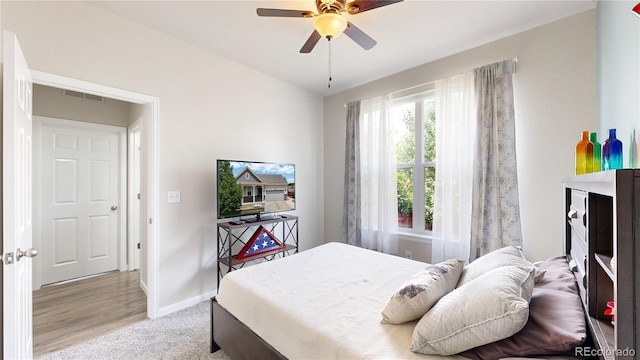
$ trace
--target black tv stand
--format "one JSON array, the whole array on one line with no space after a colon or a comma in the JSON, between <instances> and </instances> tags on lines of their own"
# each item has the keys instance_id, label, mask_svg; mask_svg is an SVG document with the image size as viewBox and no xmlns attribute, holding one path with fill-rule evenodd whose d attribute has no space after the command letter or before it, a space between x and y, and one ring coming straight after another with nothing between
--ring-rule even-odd
<instances>
[{"instance_id":1,"label":"black tv stand","mask_svg":"<svg viewBox=\"0 0 640 360\"><path fill-rule=\"evenodd\" d=\"M256 260L264 259L268 261L278 258L294 254L298 252L298 217L294 215L286 215L286 217L280 215L276 218L268 219L262 216L258 222L253 216L250 220L239 220L245 222L242 224L234 224L231 222L217 223L217 235L218 257L217 265L218 279L218 286L223 276L232 271L243 267L246 263ZM237 258L238 252L247 242L250 236L261 226L268 230L283 244L283 248L240 259Z\"/></svg>"},{"instance_id":2,"label":"black tv stand","mask_svg":"<svg viewBox=\"0 0 640 360\"><path fill-rule=\"evenodd\" d=\"M247 223L253 223L257 222L275 220L283 218L285 218L286 217L281 215L275 214L270 214L266 215L256 214L256 216L252 218L248 218L241 220Z\"/></svg>"}]
</instances>

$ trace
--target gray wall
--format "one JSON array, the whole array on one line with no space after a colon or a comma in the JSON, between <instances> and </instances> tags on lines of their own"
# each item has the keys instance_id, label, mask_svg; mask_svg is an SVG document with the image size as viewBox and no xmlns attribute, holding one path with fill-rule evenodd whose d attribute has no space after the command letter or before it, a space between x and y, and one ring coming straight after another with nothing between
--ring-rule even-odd
<instances>
[{"instance_id":1,"label":"gray wall","mask_svg":"<svg viewBox=\"0 0 640 360\"><path fill-rule=\"evenodd\" d=\"M82 98L69 95L63 90L46 86L38 85L34 85L33 94L33 114L35 115L87 122L125 127L131 124L130 111L131 113L131 104L126 102L105 98L101 100L95 100L91 97L87 98Z\"/></svg>"},{"instance_id":2,"label":"gray wall","mask_svg":"<svg viewBox=\"0 0 640 360\"><path fill-rule=\"evenodd\" d=\"M638 139L640 127L640 18L632 14L631 9L638 3L634 1L616 1L602 0L597 2L597 70L598 104L597 117L599 138L603 144L608 135L608 129L616 128L618 138L623 142L624 158L624 166L629 167L631 156L635 155L637 160L637 152L632 152L632 141Z\"/></svg>"},{"instance_id":3,"label":"gray wall","mask_svg":"<svg viewBox=\"0 0 640 360\"><path fill-rule=\"evenodd\" d=\"M518 166L524 249L526 256L535 261L562 254L563 213L562 180L574 174L574 149L582 129L594 129L596 125L595 91L595 10L592 10L545 25L433 62L324 98L324 145L325 189L334 189L325 195L325 241L339 240L342 217L342 198L344 167L345 103L359 99L365 99L440 79L498 61L519 57L514 82ZM430 260L430 242L423 240L399 244L400 255L404 255L404 249L411 248L415 259Z\"/></svg>"},{"instance_id":4,"label":"gray wall","mask_svg":"<svg viewBox=\"0 0 640 360\"><path fill-rule=\"evenodd\" d=\"M207 299L216 291L216 225L215 158L227 158L296 163L298 207L295 214L300 216L300 249L304 250L319 244L323 238L322 100L319 96L176 39L104 11L84 2L3 2L1 24L2 28L16 33L30 67L36 70L149 95L159 98L158 154L159 182L159 226L159 316ZM181 203L167 203L167 191L181 191ZM256 133L265 139L277 139L268 143L254 144Z\"/></svg>"}]
</instances>

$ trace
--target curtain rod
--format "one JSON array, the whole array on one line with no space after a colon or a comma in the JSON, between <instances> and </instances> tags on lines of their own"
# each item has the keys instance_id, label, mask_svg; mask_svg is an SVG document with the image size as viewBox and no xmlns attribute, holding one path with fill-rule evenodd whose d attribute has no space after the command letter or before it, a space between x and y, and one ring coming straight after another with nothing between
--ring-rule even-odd
<instances>
[{"instance_id":1,"label":"curtain rod","mask_svg":"<svg viewBox=\"0 0 640 360\"><path fill-rule=\"evenodd\" d=\"M429 82L413 86L398 90L397 90L387 94L390 95L396 94L414 89L431 85L435 83L435 81L430 81L432 82ZM342 104L345 108L347 107L347 103Z\"/></svg>"},{"instance_id":2,"label":"curtain rod","mask_svg":"<svg viewBox=\"0 0 640 360\"><path fill-rule=\"evenodd\" d=\"M416 88L428 85L434 83L435 83L435 81L431 81L426 83L413 86L403 89L394 91L389 94L392 94L410 90ZM513 73L516 73L516 66L519 60L519 55L517 55L512 59L513 63ZM343 103L344 108L347 108L347 103Z\"/></svg>"}]
</instances>

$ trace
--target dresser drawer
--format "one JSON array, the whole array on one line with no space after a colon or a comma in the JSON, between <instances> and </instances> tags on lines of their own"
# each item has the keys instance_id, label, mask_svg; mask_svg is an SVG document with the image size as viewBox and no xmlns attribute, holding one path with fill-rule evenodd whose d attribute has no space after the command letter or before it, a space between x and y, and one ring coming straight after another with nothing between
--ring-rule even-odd
<instances>
[{"instance_id":1,"label":"dresser drawer","mask_svg":"<svg viewBox=\"0 0 640 360\"><path fill-rule=\"evenodd\" d=\"M586 244L586 205L587 193L583 191L577 190L571 190L571 201L568 214L567 213L568 220L571 226L572 232L572 238L574 233Z\"/></svg>"}]
</instances>

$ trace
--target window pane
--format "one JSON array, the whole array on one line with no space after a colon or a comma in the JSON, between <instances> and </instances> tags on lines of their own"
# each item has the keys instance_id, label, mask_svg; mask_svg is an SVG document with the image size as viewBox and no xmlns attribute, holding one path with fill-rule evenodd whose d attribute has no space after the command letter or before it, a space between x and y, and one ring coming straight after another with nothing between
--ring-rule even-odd
<instances>
[{"instance_id":1,"label":"window pane","mask_svg":"<svg viewBox=\"0 0 640 360\"><path fill-rule=\"evenodd\" d=\"M415 162L415 155L416 151L415 140L415 108L413 103L397 106L392 109L391 116L393 120L394 128L394 133L396 149L396 163L406 164Z\"/></svg>"},{"instance_id":2,"label":"window pane","mask_svg":"<svg viewBox=\"0 0 640 360\"><path fill-rule=\"evenodd\" d=\"M436 161L435 146L435 133L436 129L435 110L435 98L430 98L423 101L423 105L424 127L423 131L424 151L424 161L427 162Z\"/></svg>"},{"instance_id":3,"label":"window pane","mask_svg":"<svg viewBox=\"0 0 640 360\"><path fill-rule=\"evenodd\" d=\"M425 167L424 171L425 179L425 230L431 231L433 228L433 214L435 190L435 175L436 167Z\"/></svg>"},{"instance_id":4,"label":"window pane","mask_svg":"<svg viewBox=\"0 0 640 360\"><path fill-rule=\"evenodd\" d=\"M398 226L402 228L413 228L413 168L403 168L397 170L398 215Z\"/></svg>"}]
</instances>

